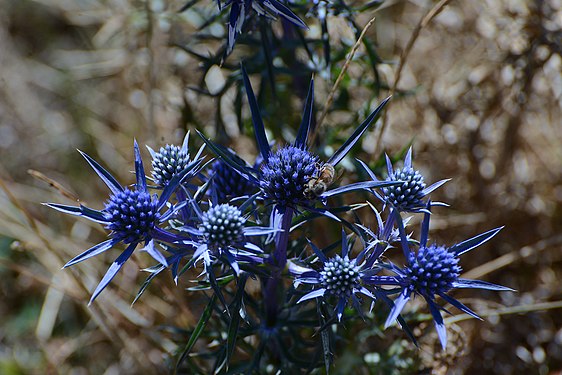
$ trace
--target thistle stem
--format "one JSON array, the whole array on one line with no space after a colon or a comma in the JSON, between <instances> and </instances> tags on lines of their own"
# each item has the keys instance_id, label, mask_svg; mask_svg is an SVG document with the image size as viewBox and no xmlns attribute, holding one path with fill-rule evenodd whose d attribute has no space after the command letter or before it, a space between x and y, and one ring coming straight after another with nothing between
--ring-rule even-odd
<instances>
[{"instance_id":1,"label":"thistle stem","mask_svg":"<svg viewBox=\"0 0 562 375\"><path fill-rule=\"evenodd\" d=\"M279 310L279 302L284 296L284 290L281 276L287 262L287 250L290 230L294 209L285 207L286 208L279 208L277 214L282 215L280 222L280 231L276 237L276 247L271 262L273 268L271 278L264 281L264 301L266 313L266 327L273 327L276 323L277 317Z\"/></svg>"},{"instance_id":2,"label":"thistle stem","mask_svg":"<svg viewBox=\"0 0 562 375\"><path fill-rule=\"evenodd\" d=\"M287 207L283 210L280 229L281 230L276 237L276 246L274 254L274 260L273 260L278 268L278 272L281 273L285 266L287 261L287 251L289 236L290 229L292 221L293 213L293 209Z\"/></svg>"}]
</instances>

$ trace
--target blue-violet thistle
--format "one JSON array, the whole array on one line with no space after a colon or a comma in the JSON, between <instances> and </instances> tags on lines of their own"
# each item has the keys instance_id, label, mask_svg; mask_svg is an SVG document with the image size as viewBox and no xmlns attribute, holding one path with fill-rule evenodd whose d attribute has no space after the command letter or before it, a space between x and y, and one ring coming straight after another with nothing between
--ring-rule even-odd
<instances>
[{"instance_id":1,"label":"blue-violet thistle","mask_svg":"<svg viewBox=\"0 0 562 375\"><path fill-rule=\"evenodd\" d=\"M438 246L433 244L427 247L421 247L417 253L411 252L409 257L408 264L404 271L406 278L409 282L408 288L421 294L430 298L434 295L447 292L453 287L453 283L457 280L460 275L461 269L458 258L444 246Z\"/></svg>"},{"instance_id":2,"label":"blue-violet thistle","mask_svg":"<svg viewBox=\"0 0 562 375\"><path fill-rule=\"evenodd\" d=\"M237 243L242 239L244 233L243 229L245 221L240 210L236 207L226 204L222 204L212 207L203 215L202 222L200 230L207 239L209 247L221 248L225 248L232 244Z\"/></svg>"},{"instance_id":3,"label":"blue-violet thistle","mask_svg":"<svg viewBox=\"0 0 562 375\"><path fill-rule=\"evenodd\" d=\"M111 196L105 205L104 216L108 223L106 228L112 231L112 236L116 239L122 241L127 244L146 239L157 222L160 216L158 212L158 202L151 197L148 193L141 191L132 191L127 188Z\"/></svg>"},{"instance_id":4,"label":"blue-violet thistle","mask_svg":"<svg viewBox=\"0 0 562 375\"><path fill-rule=\"evenodd\" d=\"M199 163L193 163L181 171L174 180L167 184L159 198L153 197L149 194L143 164L138 145L135 140L134 147L136 183L135 190L123 187L112 175L93 159L85 153L81 153L88 163L112 192L102 211L86 207L81 205L77 207L48 202L48 206L64 213L83 217L95 222L103 224L107 229L111 230L111 238L94 246L75 257L65 264L66 268L107 251L121 242L127 245L126 249L117 257L93 292L90 303L96 298L111 281L124 264L131 256L140 243L145 242L144 250L164 267L169 265L166 258L156 247L156 243L160 241L173 242L182 242L183 238L158 227L157 224L167 220L178 210L177 206L171 206L164 214L159 213L167 204L167 199L176 189L183 180L191 175Z\"/></svg>"},{"instance_id":5,"label":"blue-violet thistle","mask_svg":"<svg viewBox=\"0 0 562 375\"><path fill-rule=\"evenodd\" d=\"M382 195L373 190L375 196L398 212L425 212L425 201L422 199L451 179L443 179L427 187L422 174L412 166L412 148L410 147L406 155L402 169L394 169L390 158L386 154L386 163L388 176L385 181L388 182L402 181L402 183L397 185L382 187ZM364 163L360 161L359 162L374 181L379 181L372 170ZM438 202L433 202L434 206L446 206L446 204Z\"/></svg>"},{"instance_id":6,"label":"blue-violet thistle","mask_svg":"<svg viewBox=\"0 0 562 375\"><path fill-rule=\"evenodd\" d=\"M360 267L356 265L355 260L350 261L348 256L342 257L337 255L325 262L320 274L320 282L323 288L326 288L326 294L332 296L345 298L349 298L355 289L359 288L360 275L359 273Z\"/></svg>"},{"instance_id":7,"label":"blue-violet thistle","mask_svg":"<svg viewBox=\"0 0 562 375\"><path fill-rule=\"evenodd\" d=\"M446 293L454 288L475 288L502 291L512 291L509 288L487 282L460 278L459 256L472 250L496 235L502 228L496 228L452 246L448 247L437 245L427 245L431 206L433 202L427 201L422 227L418 252L411 251L405 232L402 220L397 215L397 223L399 227L402 247L408 261L404 268L399 268L391 263L386 267L397 275L393 277L383 276L373 276L370 281L374 284L398 286L402 291L394 303L385 324L387 328L398 316L413 294L422 296L428 305L431 314L433 318L442 347L446 347L447 339L446 330L441 313L442 308L436 303L436 296L467 314L476 318L481 319L478 315L459 301Z\"/></svg>"},{"instance_id":8,"label":"blue-violet thistle","mask_svg":"<svg viewBox=\"0 0 562 375\"><path fill-rule=\"evenodd\" d=\"M158 150L160 151L153 154L153 158L151 163L152 167L152 177L156 184L160 186L164 186L172 179L174 175L181 173L190 163L188 151L176 145L166 145Z\"/></svg>"},{"instance_id":9,"label":"blue-violet thistle","mask_svg":"<svg viewBox=\"0 0 562 375\"><path fill-rule=\"evenodd\" d=\"M292 146L285 146L270 156L267 161L262 164L260 185L266 197L271 199L283 206L290 206L299 204L307 200L303 194L306 185L313 176L317 173L318 157L312 154L307 150Z\"/></svg>"},{"instance_id":10,"label":"blue-violet thistle","mask_svg":"<svg viewBox=\"0 0 562 375\"><path fill-rule=\"evenodd\" d=\"M402 185L390 186L382 188L382 191L388 204L389 203L400 211L412 211L424 205L423 199L425 195L424 190L426 186L423 177L420 172L410 167L404 167L402 170L398 169L388 176L387 181L403 181Z\"/></svg>"},{"instance_id":11,"label":"blue-violet thistle","mask_svg":"<svg viewBox=\"0 0 562 375\"><path fill-rule=\"evenodd\" d=\"M242 196L247 196L256 192L257 188L253 183L243 177L221 159L213 163L211 171L213 179L212 184L212 188L216 195L219 202L226 202L230 199ZM245 162L236 155L232 154L233 158L242 164Z\"/></svg>"}]
</instances>

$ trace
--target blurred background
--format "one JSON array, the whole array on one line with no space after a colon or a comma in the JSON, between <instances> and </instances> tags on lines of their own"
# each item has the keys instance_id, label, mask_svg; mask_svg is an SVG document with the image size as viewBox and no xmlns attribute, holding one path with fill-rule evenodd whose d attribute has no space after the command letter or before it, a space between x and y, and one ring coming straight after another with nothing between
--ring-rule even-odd
<instances>
[{"instance_id":1,"label":"blurred background","mask_svg":"<svg viewBox=\"0 0 562 375\"><path fill-rule=\"evenodd\" d=\"M167 373L178 345L183 345L206 303L165 277L156 280L138 303L129 307L145 276L138 270L151 264L142 254L128 264L94 305L87 307L90 293L118 251L61 272L63 263L107 236L103 227L51 211L40 202L81 203L100 209L107 198L107 190L75 150L83 150L106 166L122 183L133 183L132 139L156 148L168 143L180 143L187 129L199 129L252 161L256 154L248 108L240 85L239 62L245 60L273 140L291 140L300 121L302 102L310 76L315 73L317 120L354 43L368 21L377 16L346 71L313 145L323 154L330 154L384 97L395 93L386 113L353 154L376 167L383 151L395 156L412 142L414 149L414 165L425 173L427 183L452 177L436 196L451 205L432 218L432 239L449 245L497 226L507 226L495 239L461 259L466 276L514 287L518 293L458 293L454 295L486 318L484 322L449 317L450 347L444 353L423 342L422 350L393 349L386 360L368 346L344 350L339 373L353 368L353 360L362 362L362 373L489 373L554 374L562 372L562 53L562 0L404 1L292 2L291 7L311 28L299 31L282 21L270 23L251 16L231 56L223 58L228 8L219 13L215 2L167 0L2 0L0 8L0 317L0 374L100 374ZM342 166L343 179L357 178L357 166L350 157ZM403 358L411 362L384 367L390 358ZM424 339L431 340L433 328L428 322ZM394 340L406 337L394 328ZM194 135L192 147L202 144Z\"/></svg>"}]
</instances>

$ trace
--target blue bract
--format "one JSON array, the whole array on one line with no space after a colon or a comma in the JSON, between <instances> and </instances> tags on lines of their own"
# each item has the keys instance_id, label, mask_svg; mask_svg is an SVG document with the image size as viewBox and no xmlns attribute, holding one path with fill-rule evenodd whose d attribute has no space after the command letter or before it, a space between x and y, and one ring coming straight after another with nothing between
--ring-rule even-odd
<instances>
[{"instance_id":1,"label":"blue bract","mask_svg":"<svg viewBox=\"0 0 562 375\"><path fill-rule=\"evenodd\" d=\"M279 16L297 26L303 28L307 28L306 24L288 8L279 1L275 0L227 0L225 6L231 5L229 17L228 28L227 55L231 52L238 36L241 32L245 21L251 8L255 10L259 15L271 18ZM220 0L218 0L219 9L223 8Z\"/></svg>"},{"instance_id":2,"label":"blue bract","mask_svg":"<svg viewBox=\"0 0 562 375\"><path fill-rule=\"evenodd\" d=\"M112 193L103 210L99 211L81 205L77 207L53 203L47 203L46 205L59 211L69 214L83 217L105 225L107 229L111 230L110 239L94 246L74 258L65 264L65 268L105 252L121 242L128 245L118 258L112 264L94 291L91 298L90 303L102 292L133 253L139 243L144 242L144 250L162 265L167 266L167 261L163 254L155 246L160 241L179 243L184 239L157 226L167 220L179 209L180 205L170 207L165 212L160 213L165 207L169 198L180 184L196 175L201 164L200 159L184 165L183 170L177 170L169 180L160 197L149 194L143 164L137 142L135 140L134 145L136 182L134 190L125 188L106 170L87 154L80 152L89 164L108 187Z\"/></svg>"}]
</instances>

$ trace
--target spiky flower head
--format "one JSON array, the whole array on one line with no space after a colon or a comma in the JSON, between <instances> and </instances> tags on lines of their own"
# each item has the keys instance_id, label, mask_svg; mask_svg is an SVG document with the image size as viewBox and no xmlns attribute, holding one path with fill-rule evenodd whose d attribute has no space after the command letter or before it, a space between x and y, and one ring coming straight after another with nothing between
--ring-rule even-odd
<instances>
[{"instance_id":1,"label":"spiky flower head","mask_svg":"<svg viewBox=\"0 0 562 375\"><path fill-rule=\"evenodd\" d=\"M412 211L418 209L424 205L423 199L425 195L424 190L426 186L423 177L419 171L409 167L405 167L402 169L397 169L387 177L387 181L403 181L403 183L399 185L384 187L382 190L386 200L400 211Z\"/></svg>"},{"instance_id":2,"label":"spiky flower head","mask_svg":"<svg viewBox=\"0 0 562 375\"><path fill-rule=\"evenodd\" d=\"M241 212L237 207L227 204L221 204L210 208L207 212L203 214L202 223L200 230L207 239L209 246L217 248L222 248L227 247L239 242L242 239L245 220Z\"/></svg>"},{"instance_id":3,"label":"spiky flower head","mask_svg":"<svg viewBox=\"0 0 562 375\"><path fill-rule=\"evenodd\" d=\"M236 197L253 194L256 190L255 185L251 182L243 177L229 166L222 160L218 160L212 164L213 188L215 190L219 202L224 202L232 197ZM235 154L231 156L242 164L245 162Z\"/></svg>"},{"instance_id":4,"label":"spiky flower head","mask_svg":"<svg viewBox=\"0 0 562 375\"><path fill-rule=\"evenodd\" d=\"M155 182L160 186L164 186L171 180L173 176L182 172L188 165L190 161L189 158L189 154L187 149L174 145L167 145L160 148L158 152L153 154L152 165L152 176Z\"/></svg>"},{"instance_id":5,"label":"spiky flower head","mask_svg":"<svg viewBox=\"0 0 562 375\"><path fill-rule=\"evenodd\" d=\"M449 247L434 245L427 245L432 202L428 201L426 205L419 244L419 250L415 252L411 250L400 215L395 216L399 228L402 248L407 260L407 264L402 270L391 263L387 265L397 275L389 279L384 276L371 278L372 284L397 286L403 290L393 302L390 313L386 320L385 327L389 326L394 321L399 318L401 311L413 295L417 294L422 296L427 303L435 324L441 345L444 350L447 342L446 330L441 310L447 311L438 305L435 297L439 296L445 301L465 313L481 320L479 316L462 303L446 293L455 288L471 288L501 291L511 291L512 289L483 281L464 279L460 277L461 268L458 263L460 255L469 252L496 235L503 227L496 228Z\"/></svg>"},{"instance_id":6,"label":"spiky flower head","mask_svg":"<svg viewBox=\"0 0 562 375\"><path fill-rule=\"evenodd\" d=\"M397 212L426 212L426 203L424 200L428 195L448 181L450 179L444 179L434 183L426 187L424 178L420 172L412 167L412 148L410 147L405 157L402 169L394 169L390 158L386 155L386 162L388 175L385 182L402 182L395 185L382 187L382 194L373 190L374 195L386 204L390 206ZM376 176L365 163L359 161L365 170L374 181L378 181ZM438 202L433 202L433 206L447 206L446 204Z\"/></svg>"},{"instance_id":7,"label":"spiky flower head","mask_svg":"<svg viewBox=\"0 0 562 375\"><path fill-rule=\"evenodd\" d=\"M285 146L277 151L269 157L267 161L262 164L260 186L264 192L266 197L271 199L282 206L286 206L297 205L307 200L303 194L306 185L313 176L317 173L318 157L306 150L295 146Z\"/></svg>"},{"instance_id":8,"label":"spiky flower head","mask_svg":"<svg viewBox=\"0 0 562 375\"><path fill-rule=\"evenodd\" d=\"M356 265L355 260L350 261L348 256L342 257L337 255L325 262L320 274L320 283L323 288L326 288L326 294L338 297L349 298L356 288L357 290L360 286L360 267Z\"/></svg>"},{"instance_id":9,"label":"spiky flower head","mask_svg":"<svg viewBox=\"0 0 562 375\"><path fill-rule=\"evenodd\" d=\"M108 223L106 227L113 232L113 237L127 243L137 242L146 239L160 217L157 209L158 203L148 193L141 191L132 191L128 189L124 189L116 194L112 195L106 203L103 211L104 216Z\"/></svg>"},{"instance_id":10,"label":"spiky flower head","mask_svg":"<svg viewBox=\"0 0 562 375\"><path fill-rule=\"evenodd\" d=\"M408 266L404 269L406 277L410 283L409 287L412 292L417 292L425 296L431 296L449 291L453 287L453 283L460 277L461 268L458 264L460 259L446 247L434 245L426 247L421 247L417 253L411 252L409 256Z\"/></svg>"}]
</instances>

